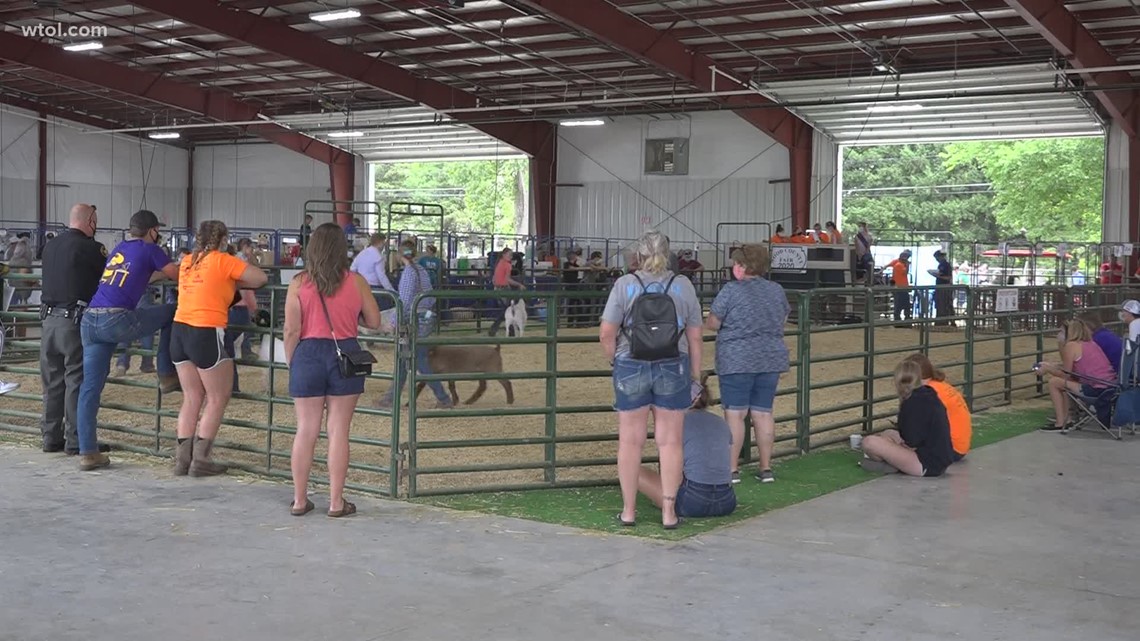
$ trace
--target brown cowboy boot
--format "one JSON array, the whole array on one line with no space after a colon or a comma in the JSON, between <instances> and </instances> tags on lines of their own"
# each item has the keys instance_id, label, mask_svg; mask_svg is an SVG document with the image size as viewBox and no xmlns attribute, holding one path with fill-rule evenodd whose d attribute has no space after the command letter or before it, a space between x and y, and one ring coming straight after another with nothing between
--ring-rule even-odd
<instances>
[{"instance_id":1,"label":"brown cowboy boot","mask_svg":"<svg viewBox=\"0 0 1140 641\"><path fill-rule=\"evenodd\" d=\"M174 474L177 476L184 476L188 474L193 457L193 452L194 438L189 438L184 441L176 445L174 460Z\"/></svg>"},{"instance_id":2,"label":"brown cowboy boot","mask_svg":"<svg viewBox=\"0 0 1140 641\"><path fill-rule=\"evenodd\" d=\"M193 446L193 459L189 468L189 475L193 477L200 477L220 475L226 473L228 466L213 462L210 458L213 440L208 440L195 438Z\"/></svg>"}]
</instances>

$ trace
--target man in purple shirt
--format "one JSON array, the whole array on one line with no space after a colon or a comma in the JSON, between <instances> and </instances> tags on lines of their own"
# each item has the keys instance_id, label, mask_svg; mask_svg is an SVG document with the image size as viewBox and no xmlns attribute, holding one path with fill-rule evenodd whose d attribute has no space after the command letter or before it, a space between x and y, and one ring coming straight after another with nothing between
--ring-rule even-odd
<instances>
[{"instance_id":1,"label":"man in purple shirt","mask_svg":"<svg viewBox=\"0 0 1140 641\"><path fill-rule=\"evenodd\" d=\"M110 463L109 457L99 451L96 433L97 413L110 368L110 361L116 346L159 332L158 373L164 392L177 390L177 378L170 354L170 332L176 305L168 304L139 308L139 303L152 281L165 276L173 280L178 279L178 267L159 245L161 224L153 212L141 209L130 218L129 239L118 244L110 254L97 289L82 317L80 328L83 346L83 382L80 388L76 423L80 450L80 469L86 471L107 467Z\"/></svg>"}]
</instances>

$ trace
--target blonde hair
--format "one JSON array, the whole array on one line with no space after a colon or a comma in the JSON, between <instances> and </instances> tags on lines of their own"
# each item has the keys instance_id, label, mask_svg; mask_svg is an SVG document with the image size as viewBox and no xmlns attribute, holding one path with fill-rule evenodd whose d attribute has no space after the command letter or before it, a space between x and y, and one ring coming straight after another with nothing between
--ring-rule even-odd
<instances>
[{"instance_id":1,"label":"blonde hair","mask_svg":"<svg viewBox=\"0 0 1140 641\"><path fill-rule=\"evenodd\" d=\"M220 250L225 243L228 236L228 228L222 221L214 220L208 220L201 223L195 238L195 246L192 254L191 265L195 267L208 252Z\"/></svg>"},{"instance_id":2,"label":"blonde hair","mask_svg":"<svg viewBox=\"0 0 1140 641\"><path fill-rule=\"evenodd\" d=\"M649 231L642 235L637 244L638 270L653 274L658 274L667 271L669 266L669 240L665 235L657 231Z\"/></svg>"},{"instance_id":3,"label":"blonde hair","mask_svg":"<svg viewBox=\"0 0 1140 641\"><path fill-rule=\"evenodd\" d=\"M917 388L921 386L923 378L921 368L914 360L905 359L896 366L894 373L894 384L901 402L907 400Z\"/></svg>"},{"instance_id":4,"label":"blonde hair","mask_svg":"<svg viewBox=\"0 0 1140 641\"><path fill-rule=\"evenodd\" d=\"M1083 320L1077 319L1072 319L1066 325L1066 340L1076 342L1087 342L1092 340L1092 333L1087 325Z\"/></svg>"}]
</instances>

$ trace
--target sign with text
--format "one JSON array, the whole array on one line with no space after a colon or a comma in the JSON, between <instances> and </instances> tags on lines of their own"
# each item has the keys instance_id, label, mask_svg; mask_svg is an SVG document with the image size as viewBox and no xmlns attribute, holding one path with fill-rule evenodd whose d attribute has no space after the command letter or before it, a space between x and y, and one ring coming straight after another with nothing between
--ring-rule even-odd
<instances>
[{"instance_id":1,"label":"sign with text","mask_svg":"<svg viewBox=\"0 0 1140 641\"><path fill-rule=\"evenodd\" d=\"M1004 312L1017 312L1019 308L1018 299L1018 289L999 289L996 293L996 300L995 311L999 313Z\"/></svg>"},{"instance_id":2,"label":"sign with text","mask_svg":"<svg viewBox=\"0 0 1140 641\"><path fill-rule=\"evenodd\" d=\"M771 271L804 273L807 269L807 247L803 246L785 245L773 245L771 248Z\"/></svg>"}]
</instances>

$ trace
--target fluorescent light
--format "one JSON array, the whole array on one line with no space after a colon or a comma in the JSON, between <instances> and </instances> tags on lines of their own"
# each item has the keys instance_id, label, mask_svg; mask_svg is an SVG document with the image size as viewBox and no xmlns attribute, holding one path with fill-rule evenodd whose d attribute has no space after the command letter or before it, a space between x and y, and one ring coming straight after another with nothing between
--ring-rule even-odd
<instances>
[{"instance_id":1,"label":"fluorescent light","mask_svg":"<svg viewBox=\"0 0 1140 641\"><path fill-rule=\"evenodd\" d=\"M606 122L601 119L582 119L580 120L569 120L561 121L559 125L570 127L595 126L603 126Z\"/></svg>"},{"instance_id":2,"label":"fluorescent light","mask_svg":"<svg viewBox=\"0 0 1140 641\"><path fill-rule=\"evenodd\" d=\"M91 41L87 42L76 43L65 45L63 48L68 51L77 52L101 49L103 46L101 42L97 41Z\"/></svg>"},{"instance_id":3,"label":"fluorescent light","mask_svg":"<svg viewBox=\"0 0 1140 641\"><path fill-rule=\"evenodd\" d=\"M916 103L906 103L902 104L886 104L872 105L867 108L867 112L903 112L918 111L924 108L922 104Z\"/></svg>"},{"instance_id":4,"label":"fluorescent light","mask_svg":"<svg viewBox=\"0 0 1140 641\"><path fill-rule=\"evenodd\" d=\"M318 22L329 22L357 18L361 17L361 11L350 8L345 9L328 11L310 14L310 20Z\"/></svg>"},{"instance_id":5,"label":"fluorescent light","mask_svg":"<svg viewBox=\"0 0 1140 641\"><path fill-rule=\"evenodd\" d=\"M364 132L358 131L336 131L326 134L330 138L353 138L362 137L364 134Z\"/></svg>"},{"instance_id":6,"label":"fluorescent light","mask_svg":"<svg viewBox=\"0 0 1140 641\"><path fill-rule=\"evenodd\" d=\"M159 140L163 140L176 139L180 138L180 133L176 131L151 131L148 135L150 139Z\"/></svg>"}]
</instances>

